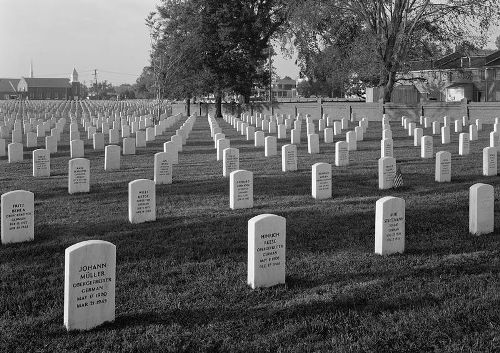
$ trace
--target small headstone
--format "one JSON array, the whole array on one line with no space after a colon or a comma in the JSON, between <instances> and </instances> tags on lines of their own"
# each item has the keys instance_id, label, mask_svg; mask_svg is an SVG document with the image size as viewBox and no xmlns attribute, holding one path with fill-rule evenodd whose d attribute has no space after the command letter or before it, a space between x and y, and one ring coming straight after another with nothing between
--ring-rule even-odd
<instances>
[{"instance_id":1,"label":"small headstone","mask_svg":"<svg viewBox=\"0 0 500 353\"><path fill-rule=\"evenodd\" d=\"M253 206L253 174L251 171L241 170L236 170L230 173L230 208L233 209L252 208Z\"/></svg>"},{"instance_id":2,"label":"small headstone","mask_svg":"<svg viewBox=\"0 0 500 353\"><path fill-rule=\"evenodd\" d=\"M496 176L497 174L497 148L495 147L487 147L483 149L483 175L486 176Z\"/></svg>"},{"instance_id":3,"label":"small headstone","mask_svg":"<svg viewBox=\"0 0 500 353\"><path fill-rule=\"evenodd\" d=\"M255 136L255 127L253 126L248 126L246 130L246 140L249 141L253 141Z\"/></svg>"},{"instance_id":4,"label":"small headstone","mask_svg":"<svg viewBox=\"0 0 500 353\"><path fill-rule=\"evenodd\" d=\"M403 253L405 248L405 201L397 197L387 196L380 199L376 202L375 229L375 253L381 255L389 255L395 253Z\"/></svg>"},{"instance_id":5,"label":"small headstone","mask_svg":"<svg viewBox=\"0 0 500 353\"><path fill-rule=\"evenodd\" d=\"M283 146L282 147L282 170L283 172L290 171L296 171L297 169L297 146L292 144L288 144Z\"/></svg>"},{"instance_id":6,"label":"small headstone","mask_svg":"<svg viewBox=\"0 0 500 353\"><path fill-rule=\"evenodd\" d=\"M121 150L120 146L116 145L109 145L105 147L105 160L104 169L105 171L118 170L120 169L120 154Z\"/></svg>"},{"instance_id":7,"label":"small headstone","mask_svg":"<svg viewBox=\"0 0 500 353\"><path fill-rule=\"evenodd\" d=\"M34 194L31 192L23 190L16 190L2 194L0 200L1 240L2 244L30 241L34 240Z\"/></svg>"},{"instance_id":8,"label":"small headstone","mask_svg":"<svg viewBox=\"0 0 500 353\"><path fill-rule=\"evenodd\" d=\"M88 330L107 322L111 322L115 320L116 249L115 245L105 241L97 240L88 240L73 245L65 249L64 314L64 324L67 330Z\"/></svg>"},{"instance_id":9,"label":"small headstone","mask_svg":"<svg viewBox=\"0 0 500 353\"><path fill-rule=\"evenodd\" d=\"M479 235L492 233L494 229L494 189L492 185L480 183L477 183L470 187L469 194L469 230L471 234Z\"/></svg>"},{"instance_id":10,"label":"small headstone","mask_svg":"<svg viewBox=\"0 0 500 353\"><path fill-rule=\"evenodd\" d=\"M6 152L6 143L5 139L1 139L0 137L0 157L6 156L7 155ZM34 145L33 147L35 147Z\"/></svg>"},{"instance_id":11,"label":"small headstone","mask_svg":"<svg viewBox=\"0 0 500 353\"><path fill-rule=\"evenodd\" d=\"M147 179L138 179L128 183L128 206L129 222L134 224L152 221L156 221L156 200L155 185L154 181Z\"/></svg>"},{"instance_id":12,"label":"small headstone","mask_svg":"<svg viewBox=\"0 0 500 353\"><path fill-rule=\"evenodd\" d=\"M239 169L239 150L235 148L226 148L223 152L223 176L227 178L230 174L232 172Z\"/></svg>"},{"instance_id":13,"label":"small headstone","mask_svg":"<svg viewBox=\"0 0 500 353\"><path fill-rule=\"evenodd\" d=\"M345 141L339 141L335 143L335 165L338 167L344 166L348 166L349 162L349 154L348 143Z\"/></svg>"},{"instance_id":14,"label":"small headstone","mask_svg":"<svg viewBox=\"0 0 500 353\"><path fill-rule=\"evenodd\" d=\"M454 128L455 133L460 133L462 132L462 128L463 126L461 121L459 120L455 120L454 124L455 128L455 130Z\"/></svg>"},{"instance_id":15,"label":"small headstone","mask_svg":"<svg viewBox=\"0 0 500 353\"><path fill-rule=\"evenodd\" d=\"M334 135L336 136L341 134L342 132L342 122L340 121L335 121L333 125L334 131Z\"/></svg>"},{"instance_id":16,"label":"small headstone","mask_svg":"<svg viewBox=\"0 0 500 353\"><path fill-rule=\"evenodd\" d=\"M434 121L432 124L432 133L433 135L437 135L440 133L441 125L440 127L440 122L438 121Z\"/></svg>"},{"instance_id":17,"label":"small headstone","mask_svg":"<svg viewBox=\"0 0 500 353\"><path fill-rule=\"evenodd\" d=\"M26 147L29 148L34 148L38 146L37 136L36 133L32 132L28 132L26 135ZM2 155L0 150L0 156Z\"/></svg>"},{"instance_id":18,"label":"small headstone","mask_svg":"<svg viewBox=\"0 0 500 353\"><path fill-rule=\"evenodd\" d=\"M498 151L500 147L500 134L497 132L493 131L491 132L490 133L490 147L495 147Z\"/></svg>"},{"instance_id":19,"label":"small headstone","mask_svg":"<svg viewBox=\"0 0 500 353\"><path fill-rule=\"evenodd\" d=\"M33 177L50 177L50 152L45 149L37 149L32 152L33 158Z\"/></svg>"},{"instance_id":20,"label":"small headstone","mask_svg":"<svg viewBox=\"0 0 500 353\"><path fill-rule=\"evenodd\" d=\"M312 167L312 197L316 199L326 199L332 197L332 169L331 164L327 163L315 163Z\"/></svg>"},{"instance_id":21,"label":"small headstone","mask_svg":"<svg viewBox=\"0 0 500 353\"><path fill-rule=\"evenodd\" d=\"M451 153L446 151L441 151L436 153L435 172L435 181L440 182L451 182Z\"/></svg>"},{"instance_id":22,"label":"small headstone","mask_svg":"<svg viewBox=\"0 0 500 353\"><path fill-rule=\"evenodd\" d=\"M172 163L169 158L169 154L166 152L157 152L154 157L154 182L156 185L163 184L172 184Z\"/></svg>"},{"instance_id":23,"label":"small headstone","mask_svg":"<svg viewBox=\"0 0 500 353\"><path fill-rule=\"evenodd\" d=\"M279 125L278 126L278 139L283 140L281 139L286 139L286 125L281 124Z\"/></svg>"},{"instance_id":24,"label":"small headstone","mask_svg":"<svg viewBox=\"0 0 500 353\"><path fill-rule=\"evenodd\" d=\"M90 160L83 158L74 158L69 161L68 184L68 190L69 194L80 193L88 193L90 190Z\"/></svg>"},{"instance_id":25,"label":"small headstone","mask_svg":"<svg viewBox=\"0 0 500 353\"><path fill-rule=\"evenodd\" d=\"M55 136L46 136L45 139L45 149L46 149L51 153L57 153L58 146L57 141L57 137Z\"/></svg>"},{"instance_id":26,"label":"small headstone","mask_svg":"<svg viewBox=\"0 0 500 353\"><path fill-rule=\"evenodd\" d=\"M356 140L357 141L363 141L364 136L363 135L363 127L361 126L356 126L354 132L355 132Z\"/></svg>"},{"instance_id":27,"label":"small headstone","mask_svg":"<svg viewBox=\"0 0 500 353\"><path fill-rule=\"evenodd\" d=\"M268 287L279 284L285 283L286 251L286 219L277 215L269 214L263 214L252 218L248 222L248 270L247 281L252 289L260 287Z\"/></svg>"},{"instance_id":28,"label":"small headstone","mask_svg":"<svg viewBox=\"0 0 500 353\"><path fill-rule=\"evenodd\" d=\"M396 172L396 162L395 158L391 157L383 157L378 160L378 173L379 189L383 190L384 189L388 189L393 188L394 184L394 179Z\"/></svg>"}]
</instances>

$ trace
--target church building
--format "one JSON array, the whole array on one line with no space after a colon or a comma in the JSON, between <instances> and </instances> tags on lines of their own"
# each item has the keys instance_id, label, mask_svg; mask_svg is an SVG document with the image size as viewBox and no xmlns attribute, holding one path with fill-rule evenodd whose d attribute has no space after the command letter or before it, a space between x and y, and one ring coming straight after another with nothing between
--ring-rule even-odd
<instances>
[{"instance_id":1,"label":"church building","mask_svg":"<svg viewBox=\"0 0 500 353\"><path fill-rule=\"evenodd\" d=\"M33 77L32 72L29 78L22 76L17 86L17 90L21 98L25 99L36 100L52 99L57 100L70 100L79 99L81 91L80 84L78 80L78 74L75 68L74 68L70 78L43 78Z\"/></svg>"}]
</instances>

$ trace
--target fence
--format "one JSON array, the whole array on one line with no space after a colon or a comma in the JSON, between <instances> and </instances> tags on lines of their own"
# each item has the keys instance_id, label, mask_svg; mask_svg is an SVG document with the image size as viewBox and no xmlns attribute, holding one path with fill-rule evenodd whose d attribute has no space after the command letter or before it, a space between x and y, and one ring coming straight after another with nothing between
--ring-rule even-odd
<instances>
[{"instance_id":1,"label":"fence","mask_svg":"<svg viewBox=\"0 0 500 353\"><path fill-rule=\"evenodd\" d=\"M445 115L455 120L467 116L471 119L483 119L485 123L492 123L495 117L500 116L500 102L468 102L464 100L460 102L442 102L430 101L422 102L416 105L410 105L390 103L373 103L341 101L325 101L319 100L315 102L273 102L272 107L269 102L252 103L243 109L237 104L224 103L222 107L223 114L229 114L238 115L243 112L251 114L260 113L268 115L275 114L280 114L296 116L298 114L309 114L315 119L319 119L324 114L337 118L347 118L354 121L366 118L371 121L381 121L383 113L391 120L398 120L403 115L416 119L421 115L435 119L442 119ZM196 113L200 115L215 114L215 103L197 103L191 105L191 113ZM173 103L172 108L172 114L186 113L185 103Z\"/></svg>"}]
</instances>

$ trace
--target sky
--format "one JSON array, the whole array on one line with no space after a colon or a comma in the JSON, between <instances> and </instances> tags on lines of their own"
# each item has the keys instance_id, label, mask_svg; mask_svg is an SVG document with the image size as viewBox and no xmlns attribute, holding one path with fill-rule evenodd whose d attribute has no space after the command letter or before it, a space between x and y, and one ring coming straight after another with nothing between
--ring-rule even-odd
<instances>
[{"instance_id":1,"label":"sky","mask_svg":"<svg viewBox=\"0 0 500 353\"><path fill-rule=\"evenodd\" d=\"M124 83L133 83L148 63L150 45L149 32L145 24L145 18L155 7L159 0L0 0L0 78L17 78L29 75L31 60L35 77L69 77L74 66L79 74L79 80L88 84L94 80L93 72L96 68L98 81L106 80L116 85ZM299 70L294 63L294 59L286 59L281 54L273 58L275 67L280 77L287 75L293 78L298 78ZM498 26L491 34L488 46L493 49L496 36L500 34Z\"/></svg>"}]
</instances>

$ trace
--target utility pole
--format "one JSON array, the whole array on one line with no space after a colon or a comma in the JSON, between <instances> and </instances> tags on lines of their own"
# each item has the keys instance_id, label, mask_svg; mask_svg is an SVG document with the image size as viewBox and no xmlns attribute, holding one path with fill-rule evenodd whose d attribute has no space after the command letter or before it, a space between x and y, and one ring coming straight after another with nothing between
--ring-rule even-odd
<instances>
[{"instance_id":1,"label":"utility pole","mask_svg":"<svg viewBox=\"0 0 500 353\"><path fill-rule=\"evenodd\" d=\"M98 97L98 91L97 76L97 69L94 69L94 75L93 73L95 80L95 86L96 96L96 100Z\"/></svg>"}]
</instances>

